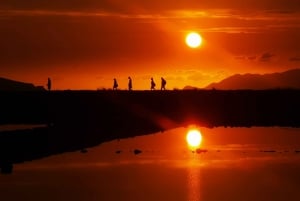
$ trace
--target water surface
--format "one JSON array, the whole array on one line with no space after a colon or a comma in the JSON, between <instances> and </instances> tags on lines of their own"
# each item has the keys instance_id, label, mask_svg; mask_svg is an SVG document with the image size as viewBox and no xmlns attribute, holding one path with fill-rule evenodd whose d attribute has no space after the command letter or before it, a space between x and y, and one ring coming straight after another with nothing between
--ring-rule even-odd
<instances>
[{"instance_id":1,"label":"water surface","mask_svg":"<svg viewBox=\"0 0 300 201\"><path fill-rule=\"evenodd\" d=\"M203 135L202 149L208 149L207 153L196 154L186 145L185 138L186 128L181 128L162 133L110 142L88 150L86 154L78 152L67 153L17 165L12 175L0 175L0 200L52 200L72 200L77 201L98 200L147 200L209 201L260 200L300 200L300 155L297 151L300 147L300 136L299 129L281 128L219 128L211 129L201 128ZM137 155L133 154L136 148L143 152Z\"/></svg>"}]
</instances>

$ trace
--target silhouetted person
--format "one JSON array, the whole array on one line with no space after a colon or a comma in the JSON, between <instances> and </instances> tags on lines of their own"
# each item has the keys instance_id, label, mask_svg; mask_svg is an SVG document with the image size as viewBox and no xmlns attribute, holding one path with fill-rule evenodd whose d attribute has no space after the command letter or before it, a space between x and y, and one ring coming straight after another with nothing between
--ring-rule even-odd
<instances>
[{"instance_id":1,"label":"silhouetted person","mask_svg":"<svg viewBox=\"0 0 300 201\"><path fill-rule=\"evenodd\" d=\"M129 81L128 82L128 90L131 91L132 89L132 81L131 77L128 77Z\"/></svg>"},{"instance_id":2,"label":"silhouetted person","mask_svg":"<svg viewBox=\"0 0 300 201\"><path fill-rule=\"evenodd\" d=\"M48 77L47 88L49 92L51 89L51 85L52 85L50 77L49 79Z\"/></svg>"},{"instance_id":3,"label":"silhouetted person","mask_svg":"<svg viewBox=\"0 0 300 201\"><path fill-rule=\"evenodd\" d=\"M118 84L116 78L114 78L113 89L113 90L117 90L118 86Z\"/></svg>"},{"instance_id":4,"label":"silhouetted person","mask_svg":"<svg viewBox=\"0 0 300 201\"><path fill-rule=\"evenodd\" d=\"M155 87L156 85L152 77L151 80L151 88L149 89L154 90L155 90Z\"/></svg>"},{"instance_id":5,"label":"silhouetted person","mask_svg":"<svg viewBox=\"0 0 300 201\"><path fill-rule=\"evenodd\" d=\"M166 87L166 81L162 76L161 79L161 90L166 90L165 85Z\"/></svg>"}]
</instances>

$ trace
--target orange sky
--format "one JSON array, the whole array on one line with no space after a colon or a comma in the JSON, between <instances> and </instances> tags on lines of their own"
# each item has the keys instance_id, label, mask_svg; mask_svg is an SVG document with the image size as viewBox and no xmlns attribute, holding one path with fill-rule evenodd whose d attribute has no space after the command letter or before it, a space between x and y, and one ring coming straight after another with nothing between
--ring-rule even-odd
<instances>
[{"instance_id":1,"label":"orange sky","mask_svg":"<svg viewBox=\"0 0 300 201\"><path fill-rule=\"evenodd\" d=\"M182 1L153 1L131 0L127 1L111 0L102 1L90 0L56 0L48 1L31 0L26 2L19 0L1 0L0 5L0 76L41 85L45 85L48 76L52 78L54 89L86 89L111 88L113 77L117 78L121 88L127 88L127 77L132 76L134 89L148 89L150 85L150 77L154 77L158 84L161 76L166 77L168 89L181 88L187 85L202 87L236 73L263 73L276 72L299 67L300 61L300 5L297 0L259 0L199 1L194 0ZM202 35L204 42L201 48L191 49L186 46L184 41L185 35L190 31L197 31Z\"/></svg>"}]
</instances>

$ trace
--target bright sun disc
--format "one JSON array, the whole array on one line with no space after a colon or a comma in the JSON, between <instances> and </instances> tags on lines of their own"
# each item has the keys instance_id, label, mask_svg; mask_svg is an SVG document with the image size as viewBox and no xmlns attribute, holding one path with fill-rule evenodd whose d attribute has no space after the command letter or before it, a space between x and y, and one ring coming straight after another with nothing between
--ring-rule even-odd
<instances>
[{"instance_id":1,"label":"bright sun disc","mask_svg":"<svg viewBox=\"0 0 300 201\"><path fill-rule=\"evenodd\" d=\"M189 47L194 48L196 48L200 46L202 42L202 38L201 37L198 33L194 32L190 33L186 36L186 43Z\"/></svg>"},{"instance_id":2,"label":"bright sun disc","mask_svg":"<svg viewBox=\"0 0 300 201\"><path fill-rule=\"evenodd\" d=\"M189 130L186 137L187 142L189 146L193 147L197 147L201 144L202 138L202 136L199 130L193 129L194 130Z\"/></svg>"}]
</instances>

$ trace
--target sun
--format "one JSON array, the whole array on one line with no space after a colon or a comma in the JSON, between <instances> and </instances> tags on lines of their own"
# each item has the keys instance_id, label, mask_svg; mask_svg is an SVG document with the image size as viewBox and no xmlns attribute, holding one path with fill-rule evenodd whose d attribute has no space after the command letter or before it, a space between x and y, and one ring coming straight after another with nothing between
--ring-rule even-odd
<instances>
[{"instance_id":1,"label":"sun","mask_svg":"<svg viewBox=\"0 0 300 201\"><path fill-rule=\"evenodd\" d=\"M195 48L199 47L202 43L202 37L196 32L192 32L188 34L187 35L185 40L187 45L191 48Z\"/></svg>"},{"instance_id":2,"label":"sun","mask_svg":"<svg viewBox=\"0 0 300 201\"><path fill-rule=\"evenodd\" d=\"M196 129L191 129L193 130L189 130L186 136L186 139L189 146L194 147L199 147L202 141L202 136L200 131Z\"/></svg>"}]
</instances>

